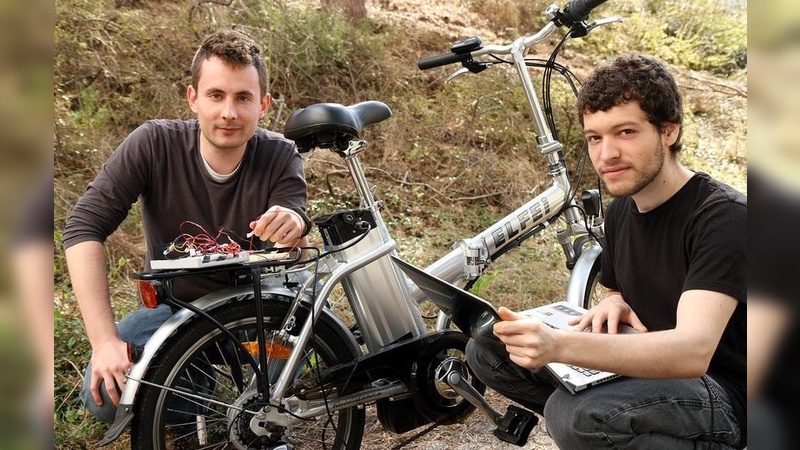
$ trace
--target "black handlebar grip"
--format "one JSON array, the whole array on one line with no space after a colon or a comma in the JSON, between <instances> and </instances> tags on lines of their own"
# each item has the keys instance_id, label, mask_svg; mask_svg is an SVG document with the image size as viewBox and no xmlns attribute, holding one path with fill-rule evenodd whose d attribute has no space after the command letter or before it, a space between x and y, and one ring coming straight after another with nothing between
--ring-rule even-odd
<instances>
[{"instance_id":1,"label":"black handlebar grip","mask_svg":"<svg viewBox=\"0 0 800 450\"><path fill-rule=\"evenodd\" d=\"M447 65L467 60L471 55L468 53L461 54L451 53L447 53L423 58L418 61L418 68L421 70L427 70L433 68Z\"/></svg>"},{"instance_id":2,"label":"black handlebar grip","mask_svg":"<svg viewBox=\"0 0 800 450\"><path fill-rule=\"evenodd\" d=\"M607 1L608 0L572 0L564 7L561 18L559 18L560 22L566 25L571 25L587 19L590 12L594 9Z\"/></svg>"}]
</instances>

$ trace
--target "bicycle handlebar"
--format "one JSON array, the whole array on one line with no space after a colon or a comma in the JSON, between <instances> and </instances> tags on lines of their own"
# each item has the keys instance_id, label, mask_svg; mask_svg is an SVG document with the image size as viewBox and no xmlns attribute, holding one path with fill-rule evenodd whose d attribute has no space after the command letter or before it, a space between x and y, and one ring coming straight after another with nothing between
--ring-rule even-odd
<instances>
[{"instance_id":1,"label":"bicycle handlebar","mask_svg":"<svg viewBox=\"0 0 800 450\"><path fill-rule=\"evenodd\" d=\"M463 62L471 57L470 53L460 54L450 52L442 54L421 58L418 62L418 68L421 70L427 70L432 68L439 67L459 62Z\"/></svg>"},{"instance_id":2,"label":"bicycle handlebar","mask_svg":"<svg viewBox=\"0 0 800 450\"><path fill-rule=\"evenodd\" d=\"M562 11L557 11L551 21L535 35L524 38L524 43L526 47L542 41L556 26L570 26L579 23L588 18L589 13L595 8L606 2L608 0L570 0ZM474 56L484 55L489 53L508 54L511 50L511 46L492 46L486 47L474 46L467 50L452 51L445 53L422 58L418 62L418 69L426 70L459 62L463 63L469 60Z\"/></svg>"},{"instance_id":3,"label":"bicycle handlebar","mask_svg":"<svg viewBox=\"0 0 800 450\"><path fill-rule=\"evenodd\" d=\"M562 14L558 19L562 24L569 26L575 23L583 21L587 19L590 12L594 9L607 1L608 0L571 0L564 8Z\"/></svg>"}]
</instances>

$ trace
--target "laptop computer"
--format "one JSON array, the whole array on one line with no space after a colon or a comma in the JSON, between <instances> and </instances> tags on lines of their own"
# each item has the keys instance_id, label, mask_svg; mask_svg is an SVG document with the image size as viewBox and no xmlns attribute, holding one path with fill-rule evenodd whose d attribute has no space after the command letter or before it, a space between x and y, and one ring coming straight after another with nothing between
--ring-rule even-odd
<instances>
[{"instance_id":1,"label":"laptop computer","mask_svg":"<svg viewBox=\"0 0 800 450\"><path fill-rule=\"evenodd\" d=\"M496 322L502 320L495 307L487 301L469 292L425 272L421 269L393 256L394 263L442 310L461 331L476 340L497 339L492 332L492 325ZM621 375L615 373L584 368L568 364L553 362L544 366L570 393L574 394L595 385L617 378ZM544 323L553 328L565 330L574 330L573 326L568 323L572 318L583 315L587 310L564 301L560 301L520 312L523 314L540 319ZM629 326L620 324L619 333L634 333L638 331Z\"/></svg>"}]
</instances>

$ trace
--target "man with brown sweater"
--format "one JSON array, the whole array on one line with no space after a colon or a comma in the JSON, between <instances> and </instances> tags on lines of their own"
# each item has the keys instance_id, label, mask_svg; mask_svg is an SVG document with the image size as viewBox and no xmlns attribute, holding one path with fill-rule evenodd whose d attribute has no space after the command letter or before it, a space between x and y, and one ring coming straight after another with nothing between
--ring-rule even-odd
<instances>
[{"instance_id":1,"label":"man with brown sweater","mask_svg":"<svg viewBox=\"0 0 800 450\"><path fill-rule=\"evenodd\" d=\"M181 223L189 221L212 233L222 228L243 235L252 232L261 248L275 242L282 246L293 246L310 230L310 222L304 213L307 198L302 159L291 141L257 126L271 104L266 84L266 68L258 46L246 35L233 31L221 31L206 37L192 61L192 83L187 89L187 101L197 118L193 120L151 120L133 131L113 153L72 211L64 232L64 246L71 279L92 350L92 356L81 397L88 410L104 422L113 422L126 372L131 364L127 356L127 341L141 346L172 313L165 305L153 310L142 309L128 314L116 325L111 304L103 243L125 219L134 203L140 199L147 254L147 266L181 233ZM175 285L176 297L191 300L224 285L222 281L211 279L194 279Z\"/></svg>"}]
</instances>

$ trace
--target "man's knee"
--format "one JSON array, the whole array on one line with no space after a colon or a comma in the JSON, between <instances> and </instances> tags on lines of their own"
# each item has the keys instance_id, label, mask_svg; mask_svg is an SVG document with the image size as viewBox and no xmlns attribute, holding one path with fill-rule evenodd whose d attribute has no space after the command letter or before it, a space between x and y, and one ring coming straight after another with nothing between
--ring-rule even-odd
<instances>
[{"instance_id":1,"label":"man's knee","mask_svg":"<svg viewBox=\"0 0 800 450\"><path fill-rule=\"evenodd\" d=\"M171 316L172 312L168 305L161 305L154 309L141 308L124 316L117 326L121 338L125 341L140 345L145 345L154 332ZM104 383L101 381L100 390L103 401L103 405L97 405L92 397L90 389L91 375L91 364L88 364L84 377L84 384L79 396L86 410L102 422L110 424L114 422L117 409L106 392Z\"/></svg>"},{"instance_id":2,"label":"man's knee","mask_svg":"<svg viewBox=\"0 0 800 450\"><path fill-rule=\"evenodd\" d=\"M592 448L594 439L601 439L601 433L597 426L598 420L591 408L577 396L572 395L563 389L556 389L545 404L544 413L548 432L553 439L560 448Z\"/></svg>"},{"instance_id":3,"label":"man's knee","mask_svg":"<svg viewBox=\"0 0 800 450\"><path fill-rule=\"evenodd\" d=\"M500 351L505 348L499 349L496 346L488 345L484 342L480 342L470 338L467 344L465 352L469 366L475 375L486 384L491 386L494 377L493 368L497 367L500 356Z\"/></svg>"},{"instance_id":4,"label":"man's knee","mask_svg":"<svg viewBox=\"0 0 800 450\"><path fill-rule=\"evenodd\" d=\"M86 410L100 421L107 424L113 423L115 419L117 408L108 396L105 390L105 385L101 381L100 390L103 401L103 405L97 405L92 397L90 389L91 365L89 365L86 371L84 379L84 384L79 396Z\"/></svg>"},{"instance_id":5,"label":"man's knee","mask_svg":"<svg viewBox=\"0 0 800 450\"><path fill-rule=\"evenodd\" d=\"M138 345L145 345L158 328L172 316L172 311L168 305L163 304L154 309L141 308L125 315L117 325L120 337L123 340Z\"/></svg>"}]
</instances>

